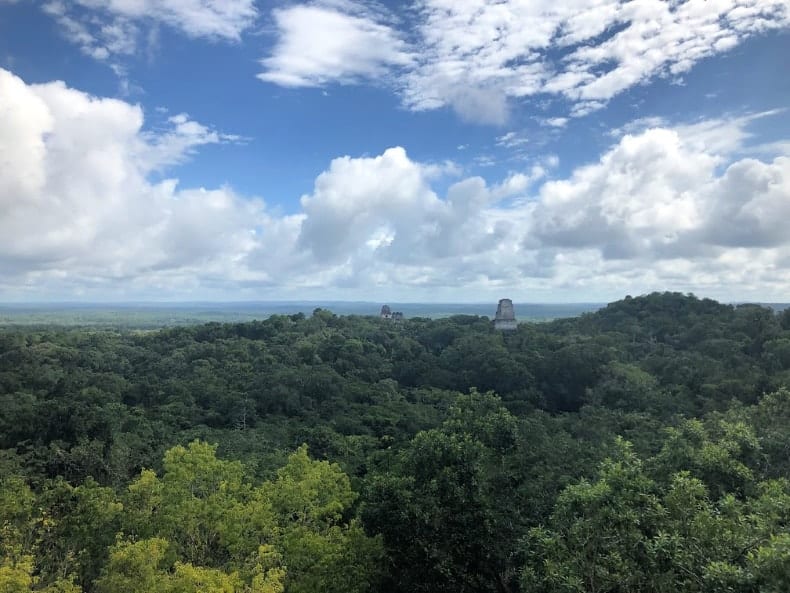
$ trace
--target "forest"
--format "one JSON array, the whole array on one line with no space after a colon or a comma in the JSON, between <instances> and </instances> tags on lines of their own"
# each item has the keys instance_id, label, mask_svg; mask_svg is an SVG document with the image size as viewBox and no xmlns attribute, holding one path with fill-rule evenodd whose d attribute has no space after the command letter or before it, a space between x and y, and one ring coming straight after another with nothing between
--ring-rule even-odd
<instances>
[{"instance_id":1,"label":"forest","mask_svg":"<svg viewBox=\"0 0 790 593\"><path fill-rule=\"evenodd\" d=\"M398 323L373 317L339 316L326 309L241 323L216 323L151 330L45 326L10 326L0 329L0 593L39 591L50 593L373 593L788 593L790 586L790 313L756 305L729 305L678 293L656 293L614 302L596 312L545 323L521 323L515 332L496 332L487 317L457 315L443 319L410 318Z\"/></svg>"}]
</instances>

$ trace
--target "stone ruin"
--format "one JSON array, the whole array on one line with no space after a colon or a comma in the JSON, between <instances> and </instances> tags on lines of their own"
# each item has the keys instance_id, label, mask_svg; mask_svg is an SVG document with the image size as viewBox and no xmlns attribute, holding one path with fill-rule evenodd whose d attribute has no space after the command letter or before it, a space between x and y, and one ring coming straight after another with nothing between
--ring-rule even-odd
<instances>
[{"instance_id":1,"label":"stone ruin","mask_svg":"<svg viewBox=\"0 0 790 593\"><path fill-rule=\"evenodd\" d=\"M494 322L494 326L496 330L508 331L517 330L517 322L515 316L513 304L511 299L501 299L498 304Z\"/></svg>"},{"instance_id":2,"label":"stone ruin","mask_svg":"<svg viewBox=\"0 0 790 593\"><path fill-rule=\"evenodd\" d=\"M404 317L402 312L393 312L389 306L385 304L381 307L380 316L381 319L386 319L394 321L403 321Z\"/></svg>"}]
</instances>

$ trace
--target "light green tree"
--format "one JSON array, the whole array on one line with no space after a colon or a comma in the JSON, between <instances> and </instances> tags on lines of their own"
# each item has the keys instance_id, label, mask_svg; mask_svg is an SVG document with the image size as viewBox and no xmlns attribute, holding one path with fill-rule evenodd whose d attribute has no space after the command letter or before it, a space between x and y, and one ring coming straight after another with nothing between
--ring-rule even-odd
<instances>
[{"instance_id":1,"label":"light green tree","mask_svg":"<svg viewBox=\"0 0 790 593\"><path fill-rule=\"evenodd\" d=\"M273 480L254 487L247 478L241 463L217 459L215 446L196 441L185 447L175 447L165 454L162 478L145 470L129 488L125 500L128 518L125 534L139 541L166 542L173 570L183 578L214 579L208 587L230 586L262 593L275 593L285 585L289 591L366 591L375 579L381 550L378 540L366 536L357 522L351 519L351 506L356 498L348 478L336 464L311 460L304 445L292 454ZM115 550L128 557L135 549L121 547ZM231 580L222 580L208 569L217 570ZM115 574L109 570L106 579Z\"/></svg>"}]
</instances>

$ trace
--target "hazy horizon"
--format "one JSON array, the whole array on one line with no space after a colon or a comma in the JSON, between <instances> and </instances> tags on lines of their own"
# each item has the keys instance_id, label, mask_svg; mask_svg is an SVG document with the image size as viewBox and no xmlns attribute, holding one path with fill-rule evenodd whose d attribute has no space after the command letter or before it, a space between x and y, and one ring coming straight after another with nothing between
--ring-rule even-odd
<instances>
[{"instance_id":1,"label":"hazy horizon","mask_svg":"<svg viewBox=\"0 0 790 593\"><path fill-rule=\"evenodd\" d=\"M392 310L402 312L405 318L444 318L456 315L472 315L494 319L497 302L471 303L412 303L364 301L327 301L290 301L158 303L50 303L14 304L0 303L0 326L90 326L100 328L154 329L158 328L201 324L211 322L239 323L265 319L273 315L292 315L301 313L309 317L318 307L338 315L379 316L382 304L388 304ZM605 307L608 303L524 303L515 301L514 305L516 317L520 322L544 322L562 318L576 317L585 313L591 313ZM757 303L781 311L789 305L776 303Z\"/></svg>"},{"instance_id":2,"label":"hazy horizon","mask_svg":"<svg viewBox=\"0 0 790 593\"><path fill-rule=\"evenodd\" d=\"M326 304L402 305L433 305L484 306L498 303L499 299L459 300L380 300L367 298L349 299L330 298L324 299L314 298L296 299L282 299L204 299L184 300L170 299L166 300L144 299L114 300L36 300L26 301L0 300L0 307L12 307L85 306L188 306L221 305L239 306L252 305L280 305L295 304L304 305L313 304L317 305ZM615 299L595 300L519 300L511 298L515 305L605 305L630 297L643 296L652 293L627 294ZM790 304L790 300L786 301L778 301L770 299L720 299L694 294L697 298L714 300L721 303L734 305L751 303L765 305ZM676 292L674 291L653 291L657 292Z\"/></svg>"}]
</instances>

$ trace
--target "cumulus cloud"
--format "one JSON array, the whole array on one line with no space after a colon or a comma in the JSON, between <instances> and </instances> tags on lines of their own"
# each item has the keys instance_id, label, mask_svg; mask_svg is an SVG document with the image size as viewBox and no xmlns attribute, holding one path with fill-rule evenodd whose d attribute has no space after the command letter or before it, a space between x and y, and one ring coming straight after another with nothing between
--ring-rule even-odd
<instances>
[{"instance_id":1,"label":"cumulus cloud","mask_svg":"<svg viewBox=\"0 0 790 593\"><path fill-rule=\"evenodd\" d=\"M391 27L378 22L361 7L348 3L334 3L330 5L315 4L294 6L273 10L273 16L278 32L278 39L271 56L261 60L265 71L259 75L259 79L287 87L308 87L321 86L329 82L353 83L362 79L370 79L383 76L390 68L409 64L412 58L405 49L405 44Z\"/></svg>"},{"instance_id":2,"label":"cumulus cloud","mask_svg":"<svg viewBox=\"0 0 790 593\"><path fill-rule=\"evenodd\" d=\"M174 179L152 184L148 174L178 160L195 146L221 140L221 136L182 116L175 118L171 128L155 138L143 131L143 114L140 108L122 101L92 97L58 82L30 86L8 71L0 70L0 96L5 107L0 113L0 274L4 287L44 284L49 280L82 286L143 279L154 291L159 281L170 283L182 272L191 268L190 278L215 271L232 275L238 257L250 249L263 209L259 202L238 198L230 188L181 190Z\"/></svg>"},{"instance_id":3,"label":"cumulus cloud","mask_svg":"<svg viewBox=\"0 0 790 593\"><path fill-rule=\"evenodd\" d=\"M627 135L596 163L576 170L569 179L548 182L541 189L540 200L535 210L529 240L537 240L539 244L568 248L597 247L606 258L631 258L643 254L654 257L678 241L678 237L700 225L700 198L698 194L702 180L710 180L719 159L707 153L690 151L676 131L658 128L648 130L637 136Z\"/></svg>"},{"instance_id":4,"label":"cumulus cloud","mask_svg":"<svg viewBox=\"0 0 790 593\"><path fill-rule=\"evenodd\" d=\"M718 120L719 132L714 135L712 122L671 127L651 127L623 135L598 161L577 169L569 178L540 182L547 172L538 165L492 186L479 176L460 180L441 197L434 191L422 165L410 159L402 148L391 149L376 158L337 158L317 180L314 191L302 198L303 216L296 245L308 251L307 265L320 264L322 282L368 289L372 286L401 284L417 289L472 287L477 291L529 286L552 290L634 292L653 289L720 290L747 291L758 276L761 288L776 294L789 287L790 271L779 263L790 249L790 236L784 224L790 214L790 159L780 155L766 161L732 158L741 145L732 139L749 137L745 129L756 116Z\"/></svg>"},{"instance_id":5,"label":"cumulus cloud","mask_svg":"<svg viewBox=\"0 0 790 593\"><path fill-rule=\"evenodd\" d=\"M711 244L728 247L763 248L781 247L790 243L787 221L790 220L790 157L784 156L767 163L752 159L744 159L730 166L722 177L716 180L710 190L711 197L705 205L705 223L700 230L700 239Z\"/></svg>"},{"instance_id":6,"label":"cumulus cloud","mask_svg":"<svg viewBox=\"0 0 790 593\"><path fill-rule=\"evenodd\" d=\"M302 197L301 202L306 217L300 231L300 243L311 251L319 261L345 260L351 251L360 246L389 247L396 237L399 243L408 240L407 235L422 234L419 226L436 218L441 203L429 186L423 166L410 160L402 148L392 148L375 158L357 158L343 157L334 160L327 171L317 177L313 194Z\"/></svg>"},{"instance_id":7,"label":"cumulus cloud","mask_svg":"<svg viewBox=\"0 0 790 593\"><path fill-rule=\"evenodd\" d=\"M764 160L737 157L755 115L671 127L634 125L632 132L625 132L597 161L576 169L569 177L541 182L547 171L537 165L493 185L476 176L453 183L443 196L435 192L422 164L411 160L402 148L393 148L376 157L336 159L317 179L313 193L303 197L297 247L307 269L314 265L324 285L370 290L377 286L396 286L433 295L442 290L448 295L461 288L481 294L509 289L612 295L656 289L699 291L729 299L753 289L777 296L790 287L790 270L783 262L790 250L790 236L784 225L790 214L790 159L784 154Z\"/></svg>"},{"instance_id":8,"label":"cumulus cloud","mask_svg":"<svg viewBox=\"0 0 790 593\"><path fill-rule=\"evenodd\" d=\"M238 195L230 187L184 188L174 179L151 181L204 144L236 140L180 114L171 117L165 130L146 129L142 109L123 101L93 97L60 83L30 84L0 69L0 283L3 297L26 293L60 299L81 290L90 295L204 297L208 295L259 298L263 295L317 296L370 295L379 289L403 298L459 299L463 291L475 299L502 294L584 295L592 299L656 289L695 291L723 298L748 298L750 286L759 298L776 298L790 290L790 237L785 223L790 217L790 154L778 152L744 156L742 144L756 115L670 126L657 120L627 127L598 159L562 178L547 178L552 163L534 163L497 181L462 176L455 165L415 162L402 147L393 147L374 157L336 157L316 178L313 189L302 197L300 211L284 216L267 210L262 201Z\"/></svg>"},{"instance_id":9,"label":"cumulus cloud","mask_svg":"<svg viewBox=\"0 0 790 593\"><path fill-rule=\"evenodd\" d=\"M790 234L783 223L790 214L790 161L787 156L778 156L767 162L749 158L728 162L725 153L715 150L727 145L714 135L705 151L696 132L701 126L682 126L675 129L652 128L635 135L626 135L595 164L578 169L569 179L548 182L541 189L527 243L575 249L592 248L598 249L604 259L639 260L653 261L667 259L707 257L728 247L771 248L790 246Z\"/></svg>"},{"instance_id":10,"label":"cumulus cloud","mask_svg":"<svg viewBox=\"0 0 790 593\"><path fill-rule=\"evenodd\" d=\"M450 106L464 119L502 125L507 119L508 101L544 94L559 95L570 102L569 116L581 117L605 106L608 100L626 90L656 77L678 77L703 59L730 50L750 36L790 26L790 11L786 0L573 0L561 2L546 0L421 0L415 3L414 33L407 47L402 40L407 36L358 5L349 2L299 5L275 11L277 42L271 56L265 58L261 79L285 86L316 86L334 82L348 83L381 78L382 73L395 67L392 83L407 108L418 111ZM563 126L562 118L554 118L552 125Z\"/></svg>"}]
</instances>

